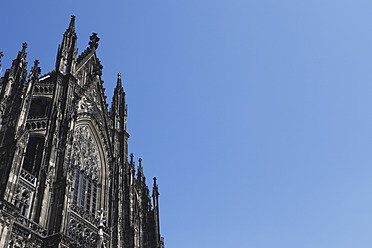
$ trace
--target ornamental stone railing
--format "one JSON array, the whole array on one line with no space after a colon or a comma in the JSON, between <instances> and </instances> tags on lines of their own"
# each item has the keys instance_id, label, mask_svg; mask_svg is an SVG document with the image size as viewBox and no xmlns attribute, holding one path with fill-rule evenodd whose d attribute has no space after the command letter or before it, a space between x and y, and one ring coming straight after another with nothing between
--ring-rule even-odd
<instances>
[{"instance_id":1,"label":"ornamental stone railing","mask_svg":"<svg viewBox=\"0 0 372 248\"><path fill-rule=\"evenodd\" d=\"M21 225L28 228L29 229L33 231L42 236L46 236L47 234L47 230L38 224L28 219L21 215L19 215L15 217L15 221Z\"/></svg>"},{"instance_id":2,"label":"ornamental stone railing","mask_svg":"<svg viewBox=\"0 0 372 248\"><path fill-rule=\"evenodd\" d=\"M34 117L27 120L26 125L26 129L29 130L45 130L47 126L48 120L45 116L43 117Z\"/></svg>"},{"instance_id":3,"label":"ornamental stone railing","mask_svg":"<svg viewBox=\"0 0 372 248\"><path fill-rule=\"evenodd\" d=\"M36 184L37 180L35 176L34 176L30 173L23 169L21 169L20 176L21 178L33 186L36 187Z\"/></svg>"}]
</instances>

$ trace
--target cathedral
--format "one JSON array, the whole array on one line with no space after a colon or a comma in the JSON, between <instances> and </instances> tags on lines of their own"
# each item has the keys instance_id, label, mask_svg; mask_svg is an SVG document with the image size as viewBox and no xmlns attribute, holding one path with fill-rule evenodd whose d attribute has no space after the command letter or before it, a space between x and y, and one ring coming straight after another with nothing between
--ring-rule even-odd
<instances>
[{"instance_id":1,"label":"cathedral","mask_svg":"<svg viewBox=\"0 0 372 248\"><path fill-rule=\"evenodd\" d=\"M6 70L0 81L0 248L28 247L33 248L52 247L143 248L164 248L164 240L161 236L159 223L158 184L154 177L151 195L144 175L140 157L136 167L133 154L128 155L127 108L121 77L119 72L110 108L107 103L102 80L102 66L96 54L99 40L96 33L91 34L87 49L78 56L76 44L75 17L73 15L57 52L55 70L44 75L40 75L39 61L35 60L29 73L27 72L26 51L26 42L13 61L11 68Z\"/></svg>"}]
</instances>

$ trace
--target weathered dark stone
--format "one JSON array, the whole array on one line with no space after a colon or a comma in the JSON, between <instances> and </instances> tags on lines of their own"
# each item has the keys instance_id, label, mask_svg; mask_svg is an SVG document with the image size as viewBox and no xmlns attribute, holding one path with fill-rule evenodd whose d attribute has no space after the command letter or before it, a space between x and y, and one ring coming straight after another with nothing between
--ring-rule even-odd
<instances>
[{"instance_id":1,"label":"weathered dark stone","mask_svg":"<svg viewBox=\"0 0 372 248\"><path fill-rule=\"evenodd\" d=\"M37 59L28 76L27 70L26 53L27 44L25 43L11 67L0 80L0 234L0 247L91 247L162 248L164 244L159 228L158 186L155 177L151 201L140 158L137 176L132 153L128 162L127 111L124 92L119 72L110 112L107 108L106 98L101 78L102 66L96 54L99 39L95 33L90 37L89 46L78 59L76 48L75 18L73 15L58 50L55 70L41 77Z\"/></svg>"}]
</instances>

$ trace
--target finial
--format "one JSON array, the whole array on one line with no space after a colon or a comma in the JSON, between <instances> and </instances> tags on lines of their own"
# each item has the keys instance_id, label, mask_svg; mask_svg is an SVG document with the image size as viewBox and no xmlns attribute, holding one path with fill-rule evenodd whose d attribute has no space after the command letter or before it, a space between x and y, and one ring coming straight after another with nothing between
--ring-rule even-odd
<instances>
[{"instance_id":1,"label":"finial","mask_svg":"<svg viewBox=\"0 0 372 248\"><path fill-rule=\"evenodd\" d=\"M154 179L153 189L153 193L152 196L154 197L154 201L159 195L158 188L158 186L156 182L157 178L156 177L152 178Z\"/></svg>"},{"instance_id":2,"label":"finial","mask_svg":"<svg viewBox=\"0 0 372 248\"><path fill-rule=\"evenodd\" d=\"M145 181L145 178L143 172L143 168L141 162L142 162L142 158L139 158L138 160L139 164L137 172L137 179L142 180L140 181Z\"/></svg>"},{"instance_id":3,"label":"finial","mask_svg":"<svg viewBox=\"0 0 372 248\"><path fill-rule=\"evenodd\" d=\"M36 59L34 62L34 67L37 67L39 64L39 60Z\"/></svg>"},{"instance_id":4,"label":"finial","mask_svg":"<svg viewBox=\"0 0 372 248\"><path fill-rule=\"evenodd\" d=\"M141 166L142 158L139 158L138 162L139 160L139 165L141 168L142 164Z\"/></svg>"},{"instance_id":5,"label":"finial","mask_svg":"<svg viewBox=\"0 0 372 248\"><path fill-rule=\"evenodd\" d=\"M27 54L26 52L27 44L25 41L22 45L22 50L18 52L17 60L18 59L23 59L21 58L25 59Z\"/></svg>"},{"instance_id":6,"label":"finial","mask_svg":"<svg viewBox=\"0 0 372 248\"><path fill-rule=\"evenodd\" d=\"M90 48L93 49L93 48L96 49L98 48L98 43L100 39L97 35L97 33L92 33L91 37L90 35L90 40L88 44L89 44Z\"/></svg>"},{"instance_id":7,"label":"finial","mask_svg":"<svg viewBox=\"0 0 372 248\"><path fill-rule=\"evenodd\" d=\"M121 89L122 87L121 76L121 72L118 72L117 86L116 87L117 89Z\"/></svg>"},{"instance_id":8,"label":"finial","mask_svg":"<svg viewBox=\"0 0 372 248\"><path fill-rule=\"evenodd\" d=\"M27 47L27 43L25 41L22 45L22 52L24 53Z\"/></svg>"},{"instance_id":9,"label":"finial","mask_svg":"<svg viewBox=\"0 0 372 248\"><path fill-rule=\"evenodd\" d=\"M134 156L132 152L130 155L131 160L130 161L131 165L133 162L133 160Z\"/></svg>"},{"instance_id":10,"label":"finial","mask_svg":"<svg viewBox=\"0 0 372 248\"><path fill-rule=\"evenodd\" d=\"M39 60L35 60L34 63L34 65L29 76L30 80L32 78L37 78L39 75L41 71L42 70L38 67L39 63Z\"/></svg>"}]
</instances>

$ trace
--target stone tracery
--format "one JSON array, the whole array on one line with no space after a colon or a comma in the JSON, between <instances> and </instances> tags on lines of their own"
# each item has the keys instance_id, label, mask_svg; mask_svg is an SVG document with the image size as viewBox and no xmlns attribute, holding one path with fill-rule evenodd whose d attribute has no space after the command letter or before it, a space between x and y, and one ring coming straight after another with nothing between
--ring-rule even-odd
<instances>
[{"instance_id":1,"label":"stone tracery","mask_svg":"<svg viewBox=\"0 0 372 248\"><path fill-rule=\"evenodd\" d=\"M79 206L81 210L90 213L94 216L96 215L97 197L97 186L100 173L100 167L101 161L96 141L90 129L87 125L80 125L75 128L75 139L73 143L73 149L71 159L71 169L75 170L73 204Z\"/></svg>"},{"instance_id":2,"label":"stone tracery","mask_svg":"<svg viewBox=\"0 0 372 248\"><path fill-rule=\"evenodd\" d=\"M71 166L74 168L79 167L81 171L85 171L89 175L91 175L93 180L97 179L99 173L98 168L100 164L100 158L98 150L97 144L89 127L85 125L82 125L75 128L75 140L73 144L73 152L71 162Z\"/></svg>"}]
</instances>

